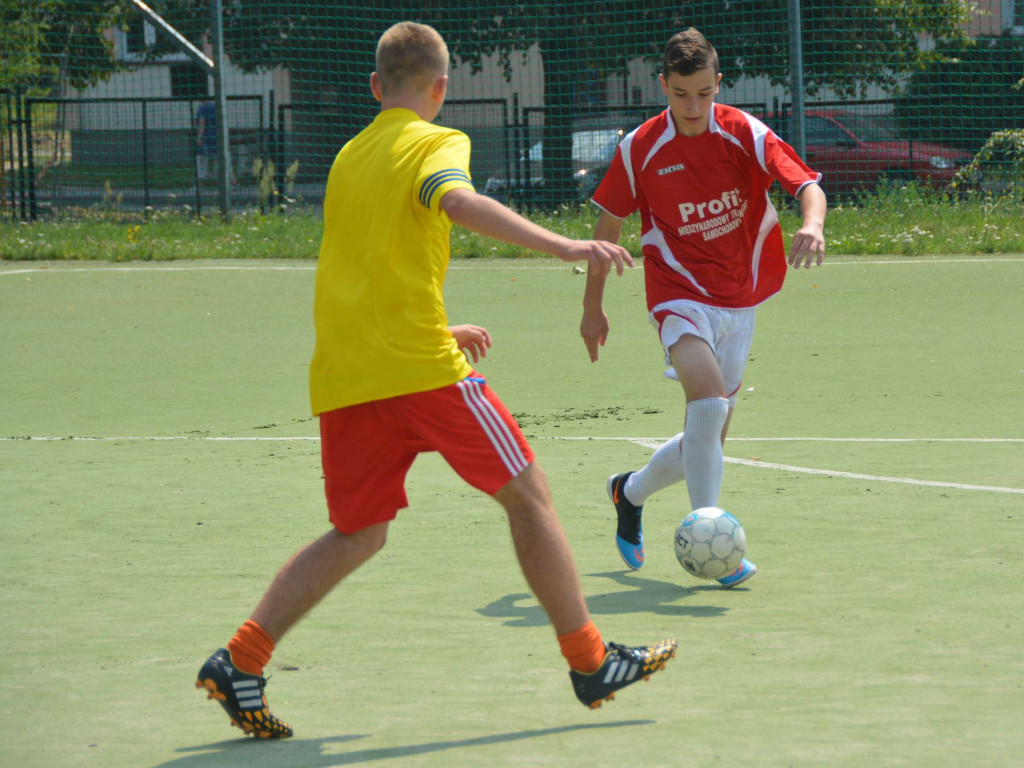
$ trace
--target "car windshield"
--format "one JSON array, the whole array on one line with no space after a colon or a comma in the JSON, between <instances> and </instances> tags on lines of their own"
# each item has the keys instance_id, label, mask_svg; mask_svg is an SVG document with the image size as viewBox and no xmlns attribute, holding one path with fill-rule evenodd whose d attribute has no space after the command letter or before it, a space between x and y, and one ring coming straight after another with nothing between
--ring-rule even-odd
<instances>
[{"instance_id":1,"label":"car windshield","mask_svg":"<svg viewBox=\"0 0 1024 768\"><path fill-rule=\"evenodd\" d=\"M806 140L811 143L832 144L844 139L849 139L851 134L859 141L877 142L882 141L895 141L899 140L895 132L891 130L879 119L846 112L827 114L808 113L805 117L804 126ZM777 118L767 118L766 123L785 140L790 142L792 133L792 120L788 117L782 126Z\"/></svg>"},{"instance_id":2,"label":"car windshield","mask_svg":"<svg viewBox=\"0 0 1024 768\"><path fill-rule=\"evenodd\" d=\"M572 159L577 165L586 166L610 162L616 146L624 134L623 129L607 129L576 131L572 135ZM532 162L541 162L543 158L543 142L539 141L531 147L528 153L528 159Z\"/></svg>"},{"instance_id":3,"label":"car windshield","mask_svg":"<svg viewBox=\"0 0 1024 768\"><path fill-rule=\"evenodd\" d=\"M835 119L842 124L861 141L897 141L899 137L878 119L849 113L835 114Z\"/></svg>"}]
</instances>

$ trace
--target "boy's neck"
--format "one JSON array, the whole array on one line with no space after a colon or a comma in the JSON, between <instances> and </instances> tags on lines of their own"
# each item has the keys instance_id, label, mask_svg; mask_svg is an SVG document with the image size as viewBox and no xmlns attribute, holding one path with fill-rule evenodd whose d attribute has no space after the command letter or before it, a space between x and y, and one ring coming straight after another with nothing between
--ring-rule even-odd
<instances>
[{"instance_id":1,"label":"boy's neck","mask_svg":"<svg viewBox=\"0 0 1024 768\"><path fill-rule=\"evenodd\" d=\"M388 98L386 96L381 102L381 112L392 109L405 109L413 111L422 119L429 122L433 119L432 108L432 102L428 99L420 99L397 97Z\"/></svg>"}]
</instances>

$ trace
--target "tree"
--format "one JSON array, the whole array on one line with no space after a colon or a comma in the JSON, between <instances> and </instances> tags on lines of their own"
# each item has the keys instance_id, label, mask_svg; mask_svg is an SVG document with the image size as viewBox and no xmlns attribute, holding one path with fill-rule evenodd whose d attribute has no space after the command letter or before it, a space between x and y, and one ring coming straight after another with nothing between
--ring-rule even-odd
<instances>
[{"instance_id":1,"label":"tree","mask_svg":"<svg viewBox=\"0 0 1024 768\"><path fill-rule=\"evenodd\" d=\"M631 59L644 58L656 66L669 35L690 26L700 29L718 50L725 80L764 75L774 84L788 84L790 62L786 0L728 0L724 2L533 2L480 3L473 0L454 0L445 4L446 16L436 20L457 57L478 67L483 56L497 53L508 69L509 57L536 44L543 59L545 119L544 136L544 178L560 180L549 202L556 203L572 199L571 132L573 87L596 71L601 78L624 72ZM924 55L917 41L922 33L941 41L961 38L970 7L961 0L878 0L856 4L819 0L804 0L803 11L805 64L804 81L809 95L828 87L844 96L862 95L870 84L891 85L917 66Z\"/></svg>"},{"instance_id":2,"label":"tree","mask_svg":"<svg viewBox=\"0 0 1024 768\"><path fill-rule=\"evenodd\" d=\"M938 48L936 59L912 76L903 97L897 102L896 116L901 126L905 126L909 137L919 140L953 144L968 151L977 152L994 133L1024 126L1024 89L1019 80L1024 64L1024 39L1005 36L980 38L967 42L956 41Z\"/></svg>"},{"instance_id":3,"label":"tree","mask_svg":"<svg viewBox=\"0 0 1024 768\"><path fill-rule=\"evenodd\" d=\"M62 75L73 87L82 88L108 78L119 68L113 57L111 43L104 35L105 31L124 23L125 5L117 0L5 0L0 17L0 89L10 89L16 85L28 88L44 88Z\"/></svg>"},{"instance_id":4,"label":"tree","mask_svg":"<svg viewBox=\"0 0 1024 768\"><path fill-rule=\"evenodd\" d=\"M561 0L498 2L478 0L442 0L324 3L319 0L225 0L225 45L233 62L248 70L287 66L295 83L320 82L320 97L341 106L341 139L348 138L374 114L375 106L366 87L377 37L389 24L405 19L431 23L445 36L456 62L478 69L485 56L497 55L508 73L513 56L538 47L544 70L544 177L558 182L547 187L553 205L572 198L571 129L577 85L591 78L624 72L630 61L643 57L655 66L667 39L674 32L692 25L702 30L718 49L725 79L763 75L775 84L787 84L789 74L787 0L721 0L694 2ZM968 0L865 0L859 3L803 0L805 84L810 94L829 87L841 95L856 96L873 84L893 85L930 56L918 43L923 34L941 43L962 38L970 7ZM165 13L181 31L205 29L205 0L164 0Z\"/></svg>"}]
</instances>

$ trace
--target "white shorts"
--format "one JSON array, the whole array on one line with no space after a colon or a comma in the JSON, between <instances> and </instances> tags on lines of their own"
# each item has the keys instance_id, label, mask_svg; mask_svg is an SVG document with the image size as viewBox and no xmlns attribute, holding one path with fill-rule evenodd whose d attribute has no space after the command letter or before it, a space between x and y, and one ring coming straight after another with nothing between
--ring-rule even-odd
<instances>
[{"instance_id":1,"label":"white shorts","mask_svg":"<svg viewBox=\"0 0 1024 768\"><path fill-rule=\"evenodd\" d=\"M716 358L724 379L730 408L734 407L751 347L755 323L755 308L729 309L710 306L689 300L674 300L657 305L649 314L650 323L658 330L668 369L665 373L666 378L679 379L671 363L668 349L686 334L694 335L708 343Z\"/></svg>"}]
</instances>

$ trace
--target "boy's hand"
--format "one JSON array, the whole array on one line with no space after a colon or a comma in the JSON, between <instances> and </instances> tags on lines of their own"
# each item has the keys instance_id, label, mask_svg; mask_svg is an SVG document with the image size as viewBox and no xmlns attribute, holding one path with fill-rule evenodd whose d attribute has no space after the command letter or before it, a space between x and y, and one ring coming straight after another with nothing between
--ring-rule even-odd
<instances>
[{"instance_id":1,"label":"boy's hand","mask_svg":"<svg viewBox=\"0 0 1024 768\"><path fill-rule=\"evenodd\" d=\"M601 309L589 310L585 309L580 327L580 334L587 348L592 363L598 361L598 347L604 345L609 331L609 323L607 315Z\"/></svg>"},{"instance_id":2,"label":"boy's hand","mask_svg":"<svg viewBox=\"0 0 1024 768\"><path fill-rule=\"evenodd\" d=\"M485 328L469 324L464 324L448 327L449 332L451 332L461 350L475 363L486 356L486 351L491 345L491 338L489 333Z\"/></svg>"},{"instance_id":3,"label":"boy's hand","mask_svg":"<svg viewBox=\"0 0 1024 768\"><path fill-rule=\"evenodd\" d=\"M822 223L815 222L806 222L794 236L789 255L788 262L791 267L800 268L802 261L805 268L809 268L816 257L816 263L819 267L823 261L825 246Z\"/></svg>"},{"instance_id":4,"label":"boy's hand","mask_svg":"<svg viewBox=\"0 0 1024 768\"><path fill-rule=\"evenodd\" d=\"M558 256L565 261L588 261L590 274L605 275L609 273L613 264L618 275L622 275L626 266L631 268L635 265L633 259L626 249L613 243L601 240L571 240L566 248Z\"/></svg>"}]
</instances>

